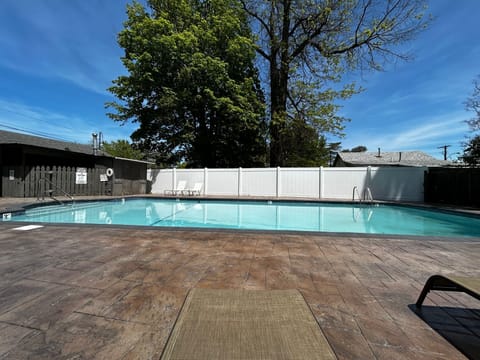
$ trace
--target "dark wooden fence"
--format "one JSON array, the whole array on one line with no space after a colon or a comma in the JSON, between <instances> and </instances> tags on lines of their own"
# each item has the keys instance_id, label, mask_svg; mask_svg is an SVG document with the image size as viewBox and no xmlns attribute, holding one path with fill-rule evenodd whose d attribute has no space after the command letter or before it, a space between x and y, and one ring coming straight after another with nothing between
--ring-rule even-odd
<instances>
[{"instance_id":1,"label":"dark wooden fence","mask_svg":"<svg viewBox=\"0 0 480 360\"><path fill-rule=\"evenodd\" d=\"M107 195L111 194L112 184L113 179L108 177L109 181L101 181L101 175L105 175L105 169L101 168L93 168L87 169L87 184L76 184L76 173L77 169L75 167L45 166L37 166L25 169L24 188L24 197L34 197L65 196L65 193L75 196L84 195Z\"/></svg>"},{"instance_id":2,"label":"dark wooden fence","mask_svg":"<svg viewBox=\"0 0 480 360\"><path fill-rule=\"evenodd\" d=\"M480 168L430 168L425 175L425 201L431 203L442 203L454 205L471 206L480 207Z\"/></svg>"}]
</instances>

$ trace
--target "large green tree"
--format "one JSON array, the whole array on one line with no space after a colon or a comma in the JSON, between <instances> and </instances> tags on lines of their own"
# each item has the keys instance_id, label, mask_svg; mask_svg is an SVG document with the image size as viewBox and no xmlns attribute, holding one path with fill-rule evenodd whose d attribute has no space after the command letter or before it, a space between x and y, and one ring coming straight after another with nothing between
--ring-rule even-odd
<instances>
[{"instance_id":1,"label":"large green tree","mask_svg":"<svg viewBox=\"0 0 480 360\"><path fill-rule=\"evenodd\" d=\"M121 157L130 159L141 160L144 158L144 154L139 150L133 147L132 144L125 140L120 139L120 140L110 142L106 142L101 145L104 151L113 156Z\"/></svg>"},{"instance_id":2,"label":"large green tree","mask_svg":"<svg viewBox=\"0 0 480 360\"><path fill-rule=\"evenodd\" d=\"M317 131L306 123L301 117L298 116L292 119L289 119L281 134L285 150L288 149L283 155L284 157L283 166L290 167L315 167L328 165L329 161L330 149L324 137L318 135Z\"/></svg>"},{"instance_id":3,"label":"large green tree","mask_svg":"<svg viewBox=\"0 0 480 360\"><path fill-rule=\"evenodd\" d=\"M119 45L126 50L122 61L129 74L117 78L109 90L120 100L106 104L114 110L109 114L114 120L139 122L139 129L132 134L132 139L141 149L159 154L158 162L165 165L182 162L194 167L264 166L266 159L266 127L263 98L255 65L255 51L251 31L245 14L236 0L149 0L147 9L135 2L127 8L128 19L118 37Z\"/></svg>"},{"instance_id":4,"label":"large green tree","mask_svg":"<svg viewBox=\"0 0 480 360\"><path fill-rule=\"evenodd\" d=\"M315 130L319 135L323 133L342 134L344 119L337 115L338 106L334 104L336 99L346 99L358 90L351 83L345 86L331 85L341 81L343 74L350 70L359 69L381 69L385 61L394 58L407 58L406 54L400 53L397 46L411 39L429 22L423 15L425 0L239 0L250 17L253 28L258 35L257 51L268 67L269 99L270 166L285 165L290 149L286 146L289 140L283 136L292 119L298 118L298 113L307 126Z\"/></svg>"}]
</instances>

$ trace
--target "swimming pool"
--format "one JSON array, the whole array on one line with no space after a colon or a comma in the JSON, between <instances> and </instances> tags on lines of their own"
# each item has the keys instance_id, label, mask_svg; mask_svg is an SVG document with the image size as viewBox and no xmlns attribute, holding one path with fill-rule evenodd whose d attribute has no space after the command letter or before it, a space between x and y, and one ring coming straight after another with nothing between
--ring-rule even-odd
<instances>
[{"instance_id":1,"label":"swimming pool","mask_svg":"<svg viewBox=\"0 0 480 360\"><path fill-rule=\"evenodd\" d=\"M131 198L114 200L79 202L74 204L39 206L28 209L23 213L13 214L10 221L87 224L110 224L167 227L209 228L224 229L284 230L323 232L434 236L461 237L480 237L480 218L435 211L414 207L379 204L351 204L308 202L254 201L185 200L144 198Z\"/></svg>"}]
</instances>

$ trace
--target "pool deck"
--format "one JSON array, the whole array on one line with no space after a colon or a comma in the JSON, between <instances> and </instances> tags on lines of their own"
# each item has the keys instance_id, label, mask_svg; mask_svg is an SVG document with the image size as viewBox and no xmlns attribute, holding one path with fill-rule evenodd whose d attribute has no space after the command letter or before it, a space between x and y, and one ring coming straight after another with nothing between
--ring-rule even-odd
<instances>
[{"instance_id":1,"label":"pool deck","mask_svg":"<svg viewBox=\"0 0 480 360\"><path fill-rule=\"evenodd\" d=\"M456 241L446 240L358 236L295 234L264 232L168 230L120 227L50 225L27 231L14 230L21 225L0 221L0 359L158 359L188 291L194 287L208 288L265 289L300 289L325 335L339 359L466 359L460 349L472 359L480 359L480 302L464 294L439 292L429 293L420 317L413 306L427 278L434 273L480 276L480 239ZM24 204L28 199L0 199L0 209Z\"/></svg>"}]
</instances>

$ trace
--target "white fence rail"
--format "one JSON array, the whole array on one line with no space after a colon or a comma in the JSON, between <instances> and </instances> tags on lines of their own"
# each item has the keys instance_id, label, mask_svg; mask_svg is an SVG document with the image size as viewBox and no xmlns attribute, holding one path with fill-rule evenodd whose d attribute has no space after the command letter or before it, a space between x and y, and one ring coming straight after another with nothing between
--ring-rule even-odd
<instances>
[{"instance_id":1,"label":"white fence rail","mask_svg":"<svg viewBox=\"0 0 480 360\"><path fill-rule=\"evenodd\" d=\"M374 200L423 202L424 198L424 173L428 168L408 167L369 167L327 168L253 168L205 169L168 169L152 170L152 194L164 194L165 190L175 189L178 182L183 180L187 182L187 188L192 188L195 183L199 182L203 184L201 193L205 195L232 196L300 197L311 198L352 200L353 187L357 187L359 194L363 194L367 187L371 190Z\"/></svg>"}]
</instances>

